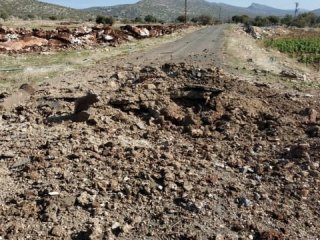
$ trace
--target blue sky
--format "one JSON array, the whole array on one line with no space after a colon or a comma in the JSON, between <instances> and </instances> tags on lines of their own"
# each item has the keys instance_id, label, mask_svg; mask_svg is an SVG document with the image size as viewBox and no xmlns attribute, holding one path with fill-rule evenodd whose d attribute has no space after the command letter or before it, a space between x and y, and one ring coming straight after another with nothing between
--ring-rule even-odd
<instances>
[{"instance_id":1,"label":"blue sky","mask_svg":"<svg viewBox=\"0 0 320 240\"><path fill-rule=\"evenodd\" d=\"M245 7L249 6L253 2L263 4L278 8L285 9L294 9L294 2L299 2L301 8L308 9L316 9L320 8L320 0L300 0L302 1L296 0L271 0L267 1L263 0L216 0L218 1L207 0L213 2L221 2L232 5ZM120 4L132 3L139 2L136 0L90 0L92 1L84 0L40 0L46 2L77 8L83 8L95 6L108 6ZM176 0L171 0L174 1Z\"/></svg>"}]
</instances>

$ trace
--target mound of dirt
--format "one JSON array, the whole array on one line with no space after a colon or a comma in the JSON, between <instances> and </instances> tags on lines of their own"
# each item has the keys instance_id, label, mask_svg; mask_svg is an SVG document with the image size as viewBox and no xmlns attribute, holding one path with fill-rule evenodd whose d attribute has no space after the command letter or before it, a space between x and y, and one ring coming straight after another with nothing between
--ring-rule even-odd
<instances>
[{"instance_id":1,"label":"mound of dirt","mask_svg":"<svg viewBox=\"0 0 320 240\"><path fill-rule=\"evenodd\" d=\"M320 111L318 97L286 94L261 84L251 84L226 75L219 68L201 69L181 63L155 67L125 68L119 72L97 78L76 88L71 81L60 87L47 83L40 86L27 101L4 113L0 119L1 150L0 155L1 172L0 182L4 183L0 200L0 236L5 239L47 239L51 238L68 239L139 239L146 237L153 239L316 239L320 237L319 206L319 152L320 148L319 131L319 116L314 114ZM73 114L75 101L92 89L100 101L93 101L89 108L85 107L87 119L79 123L63 116ZM49 121L59 118L66 121Z\"/></svg>"}]
</instances>

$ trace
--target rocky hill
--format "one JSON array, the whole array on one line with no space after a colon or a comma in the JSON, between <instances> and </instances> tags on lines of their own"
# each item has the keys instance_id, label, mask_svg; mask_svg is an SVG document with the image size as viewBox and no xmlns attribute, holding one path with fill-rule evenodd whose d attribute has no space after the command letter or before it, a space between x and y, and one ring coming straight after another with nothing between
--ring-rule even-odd
<instances>
[{"instance_id":1,"label":"rocky hill","mask_svg":"<svg viewBox=\"0 0 320 240\"><path fill-rule=\"evenodd\" d=\"M13 16L23 18L51 18L56 19L54 18L61 19L88 19L93 16L88 11L78 10L57 5L42 2L34 0L0 0L0 12L4 13L8 16Z\"/></svg>"},{"instance_id":2,"label":"rocky hill","mask_svg":"<svg viewBox=\"0 0 320 240\"><path fill-rule=\"evenodd\" d=\"M99 14L104 14L122 17L125 18L131 18L148 15L149 14L153 15L160 19L167 20L175 19L179 15L183 14L185 1L183 0L177 0L173 1L169 0L142 0L135 4L120 5L108 7L98 7L86 9ZM188 0L188 10L190 15L195 15L206 14L213 15L218 18L219 16L223 19L228 19L235 15L240 15L245 14L251 16L255 16L259 15L264 16L270 15L283 16L287 14L292 14L294 10L282 10L259 4L253 4L247 8L240 7L219 3L210 2L203 0Z\"/></svg>"}]
</instances>

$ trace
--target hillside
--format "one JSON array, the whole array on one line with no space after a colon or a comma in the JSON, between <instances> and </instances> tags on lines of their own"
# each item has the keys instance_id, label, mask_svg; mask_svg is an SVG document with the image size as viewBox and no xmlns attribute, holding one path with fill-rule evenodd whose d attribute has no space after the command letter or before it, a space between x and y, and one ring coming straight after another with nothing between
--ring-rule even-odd
<instances>
[{"instance_id":1,"label":"hillside","mask_svg":"<svg viewBox=\"0 0 320 240\"><path fill-rule=\"evenodd\" d=\"M317 9L313 11L314 13L320 16L320 9Z\"/></svg>"},{"instance_id":2,"label":"hillside","mask_svg":"<svg viewBox=\"0 0 320 240\"><path fill-rule=\"evenodd\" d=\"M250 10L249 11L255 15L270 15L283 16L287 14L293 14L294 12L294 10L284 10L271 7L264 5L254 3L246 9Z\"/></svg>"},{"instance_id":3,"label":"hillside","mask_svg":"<svg viewBox=\"0 0 320 240\"><path fill-rule=\"evenodd\" d=\"M86 9L99 14L104 14L126 18L132 18L140 16L144 16L150 14L155 16L160 19L167 20L171 20L184 12L184 0L174 0L176 1L168 0L142 0L135 4L120 5L108 7L98 7ZM293 10L281 10L258 4L253 4L247 8L238 7L230 5L204 1L206 0L188 0L188 10L190 15L209 14L217 17L220 15L222 19L230 19L234 15L240 15L245 14L251 16L262 15L260 16L272 15L283 16L287 14L292 14Z\"/></svg>"},{"instance_id":4,"label":"hillside","mask_svg":"<svg viewBox=\"0 0 320 240\"><path fill-rule=\"evenodd\" d=\"M13 16L22 18L33 17L48 18L53 16L59 19L88 19L93 15L86 11L69 8L57 5L42 2L34 0L0 0L0 12L6 12L9 16Z\"/></svg>"}]
</instances>

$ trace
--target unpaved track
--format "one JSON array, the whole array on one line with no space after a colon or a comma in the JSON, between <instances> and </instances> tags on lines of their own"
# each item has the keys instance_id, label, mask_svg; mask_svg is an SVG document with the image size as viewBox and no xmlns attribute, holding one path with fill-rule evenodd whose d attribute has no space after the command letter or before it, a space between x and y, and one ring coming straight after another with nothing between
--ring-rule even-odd
<instances>
[{"instance_id":1,"label":"unpaved track","mask_svg":"<svg viewBox=\"0 0 320 240\"><path fill-rule=\"evenodd\" d=\"M229 27L229 25L219 25L202 28L187 34L183 37L175 41L148 48L146 50L134 52L129 54L124 54L119 56L98 61L95 67L89 68L85 68L77 72L71 72L59 77L49 80L49 82L53 82L63 88L63 82L69 85L88 87L90 90L90 82L88 85L88 80L96 79L102 76L108 76L123 68L148 65L153 66L158 66L167 63L178 63L182 62L205 68L217 66L218 67L223 67L223 49L225 32Z\"/></svg>"},{"instance_id":2,"label":"unpaved track","mask_svg":"<svg viewBox=\"0 0 320 240\"><path fill-rule=\"evenodd\" d=\"M223 42L224 32L227 29L228 25L219 25L217 26L210 26L188 34L184 37L176 41L161 45L161 46L137 53L130 56L126 59L127 63L140 64L151 63L155 63L178 62L185 62L200 65L211 65L218 60L219 51L222 49Z\"/></svg>"}]
</instances>

